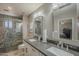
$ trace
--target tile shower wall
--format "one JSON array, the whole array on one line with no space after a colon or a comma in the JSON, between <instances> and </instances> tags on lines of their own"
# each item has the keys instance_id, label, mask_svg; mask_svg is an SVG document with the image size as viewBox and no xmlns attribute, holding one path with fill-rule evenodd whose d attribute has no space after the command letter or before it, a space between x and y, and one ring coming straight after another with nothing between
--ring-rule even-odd
<instances>
[{"instance_id":1,"label":"tile shower wall","mask_svg":"<svg viewBox=\"0 0 79 59\"><path fill-rule=\"evenodd\" d=\"M12 47L18 45L20 43L22 43L22 32L16 32L16 23L19 22L17 21L21 19L15 17L3 15L0 15L0 48L4 48L4 49L8 50Z\"/></svg>"}]
</instances>

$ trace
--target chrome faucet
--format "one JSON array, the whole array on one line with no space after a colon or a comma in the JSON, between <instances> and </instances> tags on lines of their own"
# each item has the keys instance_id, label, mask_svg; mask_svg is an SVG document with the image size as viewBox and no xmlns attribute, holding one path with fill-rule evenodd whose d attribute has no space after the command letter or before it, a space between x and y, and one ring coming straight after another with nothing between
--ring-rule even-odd
<instances>
[{"instance_id":1,"label":"chrome faucet","mask_svg":"<svg viewBox=\"0 0 79 59\"><path fill-rule=\"evenodd\" d=\"M57 47L59 47L63 48L63 43L64 42L60 41L59 42L57 45Z\"/></svg>"},{"instance_id":2,"label":"chrome faucet","mask_svg":"<svg viewBox=\"0 0 79 59\"><path fill-rule=\"evenodd\" d=\"M63 46L64 42L60 41L59 42L57 45L57 47L63 48ZM69 44L66 44L66 51L70 50L69 49Z\"/></svg>"}]
</instances>

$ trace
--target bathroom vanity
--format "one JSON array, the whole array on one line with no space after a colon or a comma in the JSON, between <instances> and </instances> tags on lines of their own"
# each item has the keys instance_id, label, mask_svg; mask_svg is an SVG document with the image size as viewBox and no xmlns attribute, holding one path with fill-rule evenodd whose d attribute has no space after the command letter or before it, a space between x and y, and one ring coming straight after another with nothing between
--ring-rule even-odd
<instances>
[{"instance_id":1,"label":"bathroom vanity","mask_svg":"<svg viewBox=\"0 0 79 59\"><path fill-rule=\"evenodd\" d=\"M44 54L43 54L37 49L32 45L29 43L30 42L33 43L33 42L38 41L34 39L30 39L27 41L30 41L28 42L26 41L24 39L25 49L24 53L25 51L25 56L44 56Z\"/></svg>"},{"instance_id":2,"label":"bathroom vanity","mask_svg":"<svg viewBox=\"0 0 79 59\"><path fill-rule=\"evenodd\" d=\"M35 39L30 39L32 40L28 39L24 39L24 43L26 46L26 52L25 50L26 54L27 57L27 55L30 56L79 56L79 53L73 50L69 49L68 51L64 48L60 48L56 46L56 45L49 42L45 43L39 41ZM58 52L59 50L59 52L55 53L55 52L56 48ZM51 52L52 46L53 47L53 51L52 49L53 52ZM62 53L59 53L60 51ZM54 49L55 49L55 50L54 51ZM63 52L64 52L64 53L63 54Z\"/></svg>"}]
</instances>

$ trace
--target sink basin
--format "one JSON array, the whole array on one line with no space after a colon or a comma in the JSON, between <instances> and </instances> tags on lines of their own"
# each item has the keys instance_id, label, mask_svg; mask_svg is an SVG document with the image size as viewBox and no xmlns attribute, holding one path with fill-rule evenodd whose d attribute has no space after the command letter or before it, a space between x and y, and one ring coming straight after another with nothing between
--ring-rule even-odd
<instances>
[{"instance_id":1,"label":"sink basin","mask_svg":"<svg viewBox=\"0 0 79 59\"><path fill-rule=\"evenodd\" d=\"M37 40L33 39L29 39L30 42L35 42Z\"/></svg>"},{"instance_id":2,"label":"sink basin","mask_svg":"<svg viewBox=\"0 0 79 59\"><path fill-rule=\"evenodd\" d=\"M51 47L46 50L50 52L51 52L51 53L56 55L57 56L74 56L74 55L70 53L63 50L59 49L55 47Z\"/></svg>"}]
</instances>

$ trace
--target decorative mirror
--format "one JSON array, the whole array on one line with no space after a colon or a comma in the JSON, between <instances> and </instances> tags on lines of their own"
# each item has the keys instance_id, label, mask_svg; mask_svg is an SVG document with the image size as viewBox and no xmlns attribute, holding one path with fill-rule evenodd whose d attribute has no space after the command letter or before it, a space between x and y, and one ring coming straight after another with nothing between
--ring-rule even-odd
<instances>
[{"instance_id":1,"label":"decorative mirror","mask_svg":"<svg viewBox=\"0 0 79 59\"><path fill-rule=\"evenodd\" d=\"M38 39L42 38L43 32L43 16L39 16L35 18L34 25L34 35L38 37L40 38Z\"/></svg>"}]
</instances>

